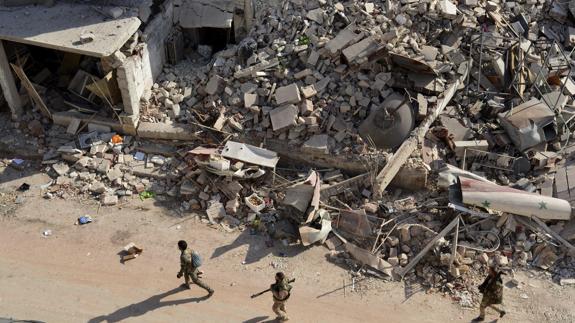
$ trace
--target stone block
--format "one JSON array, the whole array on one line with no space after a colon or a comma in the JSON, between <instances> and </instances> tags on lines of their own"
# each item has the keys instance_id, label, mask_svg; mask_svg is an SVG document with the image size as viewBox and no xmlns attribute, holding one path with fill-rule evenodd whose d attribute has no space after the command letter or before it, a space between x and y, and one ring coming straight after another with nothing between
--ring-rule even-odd
<instances>
[{"instance_id":1,"label":"stone block","mask_svg":"<svg viewBox=\"0 0 575 323\"><path fill-rule=\"evenodd\" d=\"M286 104L291 104L300 103L301 99L298 86L294 83L283 87L277 88L275 94L276 103L279 105Z\"/></svg>"},{"instance_id":2,"label":"stone block","mask_svg":"<svg viewBox=\"0 0 575 323\"><path fill-rule=\"evenodd\" d=\"M225 81L223 78L217 75L212 76L205 87L205 92L210 95L214 95L220 91Z\"/></svg>"},{"instance_id":3,"label":"stone block","mask_svg":"<svg viewBox=\"0 0 575 323\"><path fill-rule=\"evenodd\" d=\"M329 136L326 134L321 134L317 135L314 135L303 144L302 149L304 151L313 152L311 153L329 154L329 149L328 142Z\"/></svg>"},{"instance_id":4,"label":"stone block","mask_svg":"<svg viewBox=\"0 0 575 323\"><path fill-rule=\"evenodd\" d=\"M315 87L315 85L310 85L308 86L302 87L301 91L304 98L308 99L316 95L318 92Z\"/></svg>"},{"instance_id":5,"label":"stone block","mask_svg":"<svg viewBox=\"0 0 575 323\"><path fill-rule=\"evenodd\" d=\"M107 195L103 195L101 201L102 205L106 206L110 206L115 205L118 203L118 196L114 195L106 194Z\"/></svg>"},{"instance_id":6,"label":"stone block","mask_svg":"<svg viewBox=\"0 0 575 323\"><path fill-rule=\"evenodd\" d=\"M280 107L276 108L269 113L272 125L273 131L277 131L283 129L296 125L296 120L298 116L298 108L294 105L287 105Z\"/></svg>"},{"instance_id":7,"label":"stone block","mask_svg":"<svg viewBox=\"0 0 575 323\"><path fill-rule=\"evenodd\" d=\"M314 110L314 106L312 101L306 99L300 103L300 112L303 116L307 116L311 114Z\"/></svg>"},{"instance_id":8,"label":"stone block","mask_svg":"<svg viewBox=\"0 0 575 323\"><path fill-rule=\"evenodd\" d=\"M249 108L255 105L257 105L258 95L254 93L245 93L244 96L244 106L245 108Z\"/></svg>"}]
</instances>

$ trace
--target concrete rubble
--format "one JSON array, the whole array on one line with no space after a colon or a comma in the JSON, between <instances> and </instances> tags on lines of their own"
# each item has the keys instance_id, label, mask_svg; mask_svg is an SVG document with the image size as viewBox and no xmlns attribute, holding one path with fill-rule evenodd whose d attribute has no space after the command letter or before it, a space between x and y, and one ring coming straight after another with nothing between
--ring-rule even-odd
<instances>
[{"instance_id":1,"label":"concrete rubble","mask_svg":"<svg viewBox=\"0 0 575 323\"><path fill-rule=\"evenodd\" d=\"M110 207L138 197L175 202L177 215L199 217L205 224L227 231L247 229L292 244L326 244L332 262L348 264L355 274L423 282L425 286L471 306L480 299L476 286L490 264L506 270L537 268L550 271L557 283L572 284L575 234L572 216L575 194L573 130L575 89L572 52L575 21L563 8L550 1L509 2L491 1L350 1L346 2L285 0L280 5L257 3L253 25L237 43L218 48L201 44L188 51L186 59L163 65L141 99L137 125L130 131L98 121L75 118L71 113L59 113L52 122L37 109L26 111L14 125L36 141L43 169L55 179L46 190L46 198L66 198L75 193L96 196L102 205ZM145 40L133 39L135 47L145 45ZM113 56L119 60L126 59L121 52ZM30 121L42 120L31 128ZM117 9L108 13L122 15Z\"/></svg>"}]
</instances>

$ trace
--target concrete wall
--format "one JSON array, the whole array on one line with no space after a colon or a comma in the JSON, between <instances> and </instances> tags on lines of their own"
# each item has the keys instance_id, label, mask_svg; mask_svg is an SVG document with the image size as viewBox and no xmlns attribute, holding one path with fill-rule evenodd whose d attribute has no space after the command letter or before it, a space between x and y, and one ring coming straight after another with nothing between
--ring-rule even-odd
<instances>
[{"instance_id":1,"label":"concrete wall","mask_svg":"<svg viewBox=\"0 0 575 323\"><path fill-rule=\"evenodd\" d=\"M119 87L121 92L124 110L127 115L131 115L137 118L139 116L140 100L146 91L152 87L153 83L153 79L149 52L146 45L144 44L139 54L128 57L117 70L117 78Z\"/></svg>"},{"instance_id":2,"label":"concrete wall","mask_svg":"<svg viewBox=\"0 0 575 323\"><path fill-rule=\"evenodd\" d=\"M155 79L161 74L163 67L167 60L166 57L165 41L174 27L174 11L173 0L168 0L163 5L163 11L155 16L146 27L143 33L143 38L147 45L148 49L151 72L153 79Z\"/></svg>"}]
</instances>

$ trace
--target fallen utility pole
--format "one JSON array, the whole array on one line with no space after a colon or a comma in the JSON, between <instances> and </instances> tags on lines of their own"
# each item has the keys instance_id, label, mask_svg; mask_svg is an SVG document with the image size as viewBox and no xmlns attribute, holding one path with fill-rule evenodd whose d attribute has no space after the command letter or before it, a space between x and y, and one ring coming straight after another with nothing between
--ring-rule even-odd
<instances>
[{"instance_id":1,"label":"fallen utility pole","mask_svg":"<svg viewBox=\"0 0 575 323\"><path fill-rule=\"evenodd\" d=\"M376 178L376 193L380 196L397 174L399 170L405 163L409 157L417 148L419 143L423 142L425 136L431 125L443 111L447 106L462 83L467 77L469 70L470 63L468 62L467 68L464 74L459 77L443 94L435 108L424 120L419 127L414 130L409 138L405 141L402 144L389 160L384 167L379 173Z\"/></svg>"}]
</instances>

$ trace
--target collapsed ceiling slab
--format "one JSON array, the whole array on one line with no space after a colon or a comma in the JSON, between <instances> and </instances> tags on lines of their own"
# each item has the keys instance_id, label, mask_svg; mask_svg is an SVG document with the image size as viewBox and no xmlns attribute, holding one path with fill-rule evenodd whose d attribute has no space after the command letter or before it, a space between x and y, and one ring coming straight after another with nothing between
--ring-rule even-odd
<instances>
[{"instance_id":1,"label":"collapsed ceiling slab","mask_svg":"<svg viewBox=\"0 0 575 323\"><path fill-rule=\"evenodd\" d=\"M175 10L176 20L182 28L203 28L207 27L212 28L231 28L233 19L234 5L234 1L230 0L190 0L186 1L179 1L175 2L175 6L179 6L179 10Z\"/></svg>"},{"instance_id":2,"label":"collapsed ceiling slab","mask_svg":"<svg viewBox=\"0 0 575 323\"><path fill-rule=\"evenodd\" d=\"M60 3L52 7L34 6L7 8L0 11L0 40L6 40L90 56L97 57L105 57L110 55L121 48L139 28L141 22L137 17L137 12L126 11L121 17L112 20L98 12L92 6ZM80 35L91 35L92 41L81 42Z\"/></svg>"}]
</instances>

